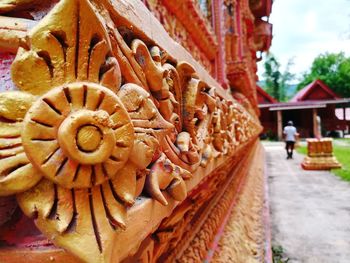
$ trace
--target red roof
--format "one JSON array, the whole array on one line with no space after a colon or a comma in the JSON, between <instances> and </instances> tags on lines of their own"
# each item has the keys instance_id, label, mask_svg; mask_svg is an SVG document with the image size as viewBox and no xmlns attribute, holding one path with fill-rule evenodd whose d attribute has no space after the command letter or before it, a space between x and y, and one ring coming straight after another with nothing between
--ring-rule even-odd
<instances>
[{"instance_id":1,"label":"red roof","mask_svg":"<svg viewBox=\"0 0 350 263\"><path fill-rule=\"evenodd\" d=\"M329 104L333 104L346 105L350 103L350 99L342 98L344 99L319 100L302 101L290 102L292 101L286 102L282 102L267 104L259 104L259 108L269 108L270 111L281 110L301 109L312 108L324 108Z\"/></svg>"},{"instance_id":2,"label":"red roof","mask_svg":"<svg viewBox=\"0 0 350 263\"><path fill-rule=\"evenodd\" d=\"M342 98L335 93L322 81L318 79L317 79L299 91L290 101L291 102L305 101L316 100L329 100Z\"/></svg>"},{"instance_id":3,"label":"red roof","mask_svg":"<svg viewBox=\"0 0 350 263\"><path fill-rule=\"evenodd\" d=\"M257 90L258 104L266 104L277 103L277 100L275 99L259 86L257 84Z\"/></svg>"}]
</instances>

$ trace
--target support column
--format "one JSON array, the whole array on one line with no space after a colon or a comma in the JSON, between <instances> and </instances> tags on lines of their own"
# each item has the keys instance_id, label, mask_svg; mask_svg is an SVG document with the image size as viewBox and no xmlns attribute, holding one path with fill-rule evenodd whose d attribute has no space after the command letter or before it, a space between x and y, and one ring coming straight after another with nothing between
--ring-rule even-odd
<instances>
[{"instance_id":1,"label":"support column","mask_svg":"<svg viewBox=\"0 0 350 263\"><path fill-rule=\"evenodd\" d=\"M346 107L343 107L343 122L344 120L343 125L344 125L343 134L343 139L345 137L346 125L347 124L346 117Z\"/></svg>"},{"instance_id":2,"label":"support column","mask_svg":"<svg viewBox=\"0 0 350 263\"><path fill-rule=\"evenodd\" d=\"M222 21L224 16L223 13L223 0L219 0L217 1L213 1L212 4L213 23L216 36L217 36L218 46L219 47L215 62L216 74L217 79L221 85L222 85L226 88L227 88L227 84L225 72L226 72L225 67L226 66L225 61L224 37Z\"/></svg>"},{"instance_id":3,"label":"support column","mask_svg":"<svg viewBox=\"0 0 350 263\"><path fill-rule=\"evenodd\" d=\"M278 139L279 141L283 140L283 127L282 112L283 111L279 110L277 112L277 131Z\"/></svg>"},{"instance_id":4,"label":"support column","mask_svg":"<svg viewBox=\"0 0 350 263\"><path fill-rule=\"evenodd\" d=\"M313 133L315 138L320 138L321 134L319 134L318 126L317 117L317 109L313 108L315 109L312 109L312 113L313 125Z\"/></svg>"}]
</instances>

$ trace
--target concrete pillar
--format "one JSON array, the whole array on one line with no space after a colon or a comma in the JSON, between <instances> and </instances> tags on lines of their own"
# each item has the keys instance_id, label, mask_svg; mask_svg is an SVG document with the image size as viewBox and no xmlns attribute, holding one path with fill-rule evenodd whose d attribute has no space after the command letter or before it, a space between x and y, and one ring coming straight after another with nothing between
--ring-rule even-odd
<instances>
[{"instance_id":1,"label":"concrete pillar","mask_svg":"<svg viewBox=\"0 0 350 263\"><path fill-rule=\"evenodd\" d=\"M317 109L313 108L315 109L312 109L312 113L313 125L313 133L315 138L321 138L321 134L319 134L318 124L317 117Z\"/></svg>"},{"instance_id":2,"label":"concrete pillar","mask_svg":"<svg viewBox=\"0 0 350 263\"><path fill-rule=\"evenodd\" d=\"M343 139L345 137L346 123L347 123L346 118L346 107L343 107L343 122L344 120L343 125L344 125L343 134Z\"/></svg>"},{"instance_id":3,"label":"concrete pillar","mask_svg":"<svg viewBox=\"0 0 350 263\"><path fill-rule=\"evenodd\" d=\"M225 67L225 53L223 25L224 14L223 13L223 0L212 1L212 6L213 22L215 33L216 34L219 48L217 54L215 62L216 76L220 84L226 88L228 87L225 72L226 72Z\"/></svg>"},{"instance_id":4,"label":"concrete pillar","mask_svg":"<svg viewBox=\"0 0 350 263\"><path fill-rule=\"evenodd\" d=\"M278 140L283 140L283 127L282 112L283 111L279 110L277 112L277 130Z\"/></svg>"}]
</instances>

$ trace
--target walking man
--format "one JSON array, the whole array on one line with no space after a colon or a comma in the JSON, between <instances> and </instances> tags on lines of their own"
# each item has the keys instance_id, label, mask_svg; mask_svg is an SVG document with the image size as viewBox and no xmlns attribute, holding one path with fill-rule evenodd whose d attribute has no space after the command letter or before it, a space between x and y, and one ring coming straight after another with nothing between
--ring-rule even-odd
<instances>
[{"instance_id":1,"label":"walking man","mask_svg":"<svg viewBox=\"0 0 350 263\"><path fill-rule=\"evenodd\" d=\"M293 126L293 122L292 121L288 121L288 123L283 132L285 136L286 146L287 155L287 159L291 159L293 158L293 154L294 146L296 140L296 136L298 135L296 128Z\"/></svg>"}]
</instances>

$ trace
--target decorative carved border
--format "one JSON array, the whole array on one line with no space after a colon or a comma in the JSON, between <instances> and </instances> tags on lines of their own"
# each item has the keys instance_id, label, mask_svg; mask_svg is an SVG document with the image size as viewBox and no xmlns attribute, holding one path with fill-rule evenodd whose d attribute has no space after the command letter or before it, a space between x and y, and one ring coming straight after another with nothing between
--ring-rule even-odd
<instances>
[{"instance_id":1,"label":"decorative carved border","mask_svg":"<svg viewBox=\"0 0 350 263\"><path fill-rule=\"evenodd\" d=\"M207 20L203 16L198 8L197 4L192 0L188 0L172 1L162 0L163 4L173 13L175 14L177 18L181 21L191 35L195 42L207 56L211 60L215 59L218 49L218 45L216 37L211 26L207 24Z\"/></svg>"},{"instance_id":2,"label":"decorative carved border","mask_svg":"<svg viewBox=\"0 0 350 263\"><path fill-rule=\"evenodd\" d=\"M243 154L247 149L248 147L237 149L237 154L231 159L215 169L192 190L186 200L177 207L168 218L164 219L155 232L143 241L137 253L133 256L127 258L123 263L132 262L173 262L179 258L189 246L192 241L196 236L198 232L202 231L202 227L218 203L222 203L223 198L226 193L225 190L229 188L234 192L238 192L237 190L243 181L248 164L250 154ZM249 149L254 142L250 141Z\"/></svg>"},{"instance_id":3,"label":"decorative carved border","mask_svg":"<svg viewBox=\"0 0 350 263\"><path fill-rule=\"evenodd\" d=\"M246 188L245 184L248 179L247 174L253 159L256 150L257 144L255 144L250 150L250 151L240 163L240 167L236 169L233 177L227 186L223 191L219 200L211 211L207 211L208 215L202 224L199 231L186 248L187 249L176 257L178 262L196 262L203 261L209 257L213 251L211 251L212 247L215 242L216 236L221 226L226 224L224 219L232 209L233 205L236 203L236 199L242 195L241 190ZM234 212L237 208L236 206Z\"/></svg>"},{"instance_id":4,"label":"decorative carved border","mask_svg":"<svg viewBox=\"0 0 350 263\"><path fill-rule=\"evenodd\" d=\"M57 246L65 249L81 260L88 262L108 262L121 260L129 254L135 253L143 240L158 228L162 219L170 215L174 208L186 199L187 195L193 189L213 171L231 159L240 149L248 147L250 141L257 137L261 129L257 119L233 99L231 94L220 87L191 57L184 49L172 42L160 25L138 1L78 0L62 0L19 41L20 46L11 67L12 77L16 90L0 93L0 196L15 195L22 212L32 219L39 230Z\"/></svg>"},{"instance_id":5,"label":"decorative carved border","mask_svg":"<svg viewBox=\"0 0 350 263\"><path fill-rule=\"evenodd\" d=\"M266 248L265 244L268 233L264 233L269 226L266 226L265 216L270 216L265 214L264 202L266 178L264 178L264 158L261 158L264 154L262 146L258 145L251 162L253 163L250 167L247 176L245 180L245 184L235 203L234 208L230 213L227 224L220 235L215 238L221 237L218 243L214 244L213 250L214 254L212 258L209 253L207 260L214 262L229 262L232 258L239 262L263 262L269 252L265 250L271 248Z\"/></svg>"}]
</instances>

